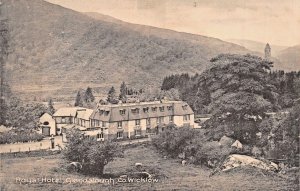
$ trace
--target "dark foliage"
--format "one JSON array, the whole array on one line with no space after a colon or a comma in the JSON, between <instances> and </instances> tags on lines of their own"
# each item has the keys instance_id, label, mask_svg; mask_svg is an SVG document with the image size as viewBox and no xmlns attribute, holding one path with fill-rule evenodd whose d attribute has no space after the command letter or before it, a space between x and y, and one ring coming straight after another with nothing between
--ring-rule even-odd
<instances>
[{"instance_id":1,"label":"dark foliage","mask_svg":"<svg viewBox=\"0 0 300 191\"><path fill-rule=\"evenodd\" d=\"M77 93L74 106L90 108L93 108L95 99L95 97L94 97L92 88L88 87L87 88L84 92L84 90L79 90Z\"/></svg>"},{"instance_id":2,"label":"dark foliage","mask_svg":"<svg viewBox=\"0 0 300 191\"><path fill-rule=\"evenodd\" d=\"M197 130L190 128L181 127L179 128L170 128L166 130L161 133L157 137L152 140L153 145L161 152L170 157L174 158L178 158L186 160L190 163L204 165L208 166L208 161L212 161L216 163L221 161L232 151L228 148L222 147L217 143L219 142L211 141L207 140L202 131Z\"/></svg>"},{"instance_id":3,"label":"dark foliage","mask_svg":"<svg viewBox=\"0 0 300 191\"><path fill-rule=\"evenodd\" d=\"M11 98L7 100L7 110L6 121L5 125L11 127L19 129L30 129L28 130L36 129L37 127L38 122L41 115L47 112L47 108L46 106L42 104L32 103L25 103L19 99L15 97L11 97Z\"/></svg>"},{"instance_id":4,"label":"dark foliage","mask_svg":"<svg viewBox=\"0 0 300 191\"><path fill-rule=\"evenodd\" d=\"M43 139L43 135L40 134L33 130L27 130L29 129L23 130L14 129L9 131L1 133L0 134L0 144L13 143L22 142L36 141L40 141Z\"/></svg>"},{"instance_id":5,"label":"dark foliage","mask_svg":"<svg viewBox=\"0 0 300 191\"><path fill-rule=\"evenodd\" d=\"M123 154L123 148L115 142L106 141L104 142L98 142L94 139L84 138L79 130L70 130L67 133L68 144L67 142L66 148L63 152L65 158L69 161L74 162L74 161L82 163L83 171L85 173L93 175L103 175L105 165L112 161L117 157L121 157Z\"/></svg>"}]
</instances>

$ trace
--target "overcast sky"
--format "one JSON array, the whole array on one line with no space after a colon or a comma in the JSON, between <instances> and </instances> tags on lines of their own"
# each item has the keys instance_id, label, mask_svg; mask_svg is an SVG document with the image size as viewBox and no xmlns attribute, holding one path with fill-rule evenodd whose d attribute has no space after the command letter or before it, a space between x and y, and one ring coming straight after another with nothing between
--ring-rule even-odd
<instances>
[{"instance_id":1,"label":"overcast sky","mask_svg":"<svg viewBox=\"0 0 300 191\"><path fill-rule=\"evenodd\" d=\"M245 39L280 45L292 46L300 43L300 0L46 0L48 1L81 12L97 12L117 18L128 22L153 26L175 30L225 39Z\"/></svg>"}]
</instances>

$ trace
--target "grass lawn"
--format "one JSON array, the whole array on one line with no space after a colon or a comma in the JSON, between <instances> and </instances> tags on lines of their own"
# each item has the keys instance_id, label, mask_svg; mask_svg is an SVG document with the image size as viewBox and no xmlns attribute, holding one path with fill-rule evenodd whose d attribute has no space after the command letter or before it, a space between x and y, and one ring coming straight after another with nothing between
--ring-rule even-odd
<instances>
[{"instance_id":1,"label":"grass lawn","mask_svg":"<svg viewBox=\"0 0 300 191\"><path fill-rule=\"evenodd\" d=\"M222 173L209 177L210 170L191 165L182 166L177 160L171 159L163 159L151 146L143 145L126 149L124 158L118 159L108 164L105 169L106 179L124 174L131 169L135 169L134 164L138 162L143 164L146 168L156 172L159 176L158 183L140 182L123 183L117 182L117 178L114 179L114 184L111 182L98 183L94 182L76 183L69 183L70 180L92 178L76 173L71 174L59 168L62 160L60 155L55 155L43 157L11 158L2 157L1 161L0 178L1 191L42 190L102 190L180 190L263 190L298 190L299 186L295 181L295 177L281 176L276 174L266 175L252 171L246 171L238 170L228 173ZM19 183L15 181L18 177L21 179L38 179L36 178L58 179L58 182L52 182L48 183L43 181L39 183ZM99 179L104 179L97 177L93 177Z\"/></svg>"}]
</instances>

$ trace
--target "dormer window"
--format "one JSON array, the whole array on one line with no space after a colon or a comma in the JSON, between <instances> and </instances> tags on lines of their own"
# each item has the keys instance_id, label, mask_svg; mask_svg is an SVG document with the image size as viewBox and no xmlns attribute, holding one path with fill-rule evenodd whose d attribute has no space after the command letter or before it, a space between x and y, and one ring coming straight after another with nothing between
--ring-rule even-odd
<instances>
[{"instance_id":1,"label":"dormer window","mask_svg":"<svg viewBox=\"0 0 300 191\"><path fill-rule=\"evenodd\" d=\"M167 108L169 111L173 110L173 106L167 106Z\"/></svg>"},{"instance_id":2,"label":"dormer window","mask_svg":"<svg viewBox=\"0 0 300 191\"><path fill-rule=\"evenodd\" d=\"M105 115L108 116L109 115L109 111L105 111Z\"/></svg>"},{"instance_id":3,"label":"dormer window","mask_svg":"<svg viewBox=\"0 0 300 191\"><path fill-rule=\"evenodd\" d=\"M139 113L139 109L137 108L132 108L131 110L133 114L138 114Z\"/></svg>"},{"instance_id":4,"label":"dormer window","mask_svg":"<svg viewBox=\"0 0 300 191\"><path fill-rule=\"evenodd\" d=\"M152 107L152 111L155 112L157 111L157 107Z\"/></svg>"},{"instance_id":5,"label":"dormer window","mask_svg":"<svg viewBox=\"0 0 300 191\"><path fill-rule=\"evenodd\" d=\"M185 106L182 106L183 110L187 110L188 106L187 105L183 105Z\"/></svg>"},{"instance_id":6,"label":"dormer window","mask_svg":"<svg viewBox=\"0 0 300 191\"><path fill-rule=\"evenodd\" d=\"M147 108L143 108L144 113L148 113L149 111L149 107L145 107Z\"/></svg>"},{"instance_id":7,"label":"dormer window","mask_svg":"<svg viewBox=\"0 0 300 191\"><path fill-rule=\"evenodd\" d=\"M161 110L159 111L164 112L164 106L158 108Z\"/></svg>"}]
</instances>

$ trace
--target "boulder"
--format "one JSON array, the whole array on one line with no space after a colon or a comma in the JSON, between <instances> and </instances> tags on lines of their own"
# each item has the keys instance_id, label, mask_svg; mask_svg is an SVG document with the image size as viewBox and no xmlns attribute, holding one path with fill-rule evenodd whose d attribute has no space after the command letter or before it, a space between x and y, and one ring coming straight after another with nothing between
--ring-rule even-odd
<instances>
[{"instance_id":1,"label":"boulder","mask_svg":"<svg viewBox=\"0 0 300 191\"><path fill-rule=\"evenodd\" d=\"M236 140L231 146L232 148L241 149L243 148L242 142L241 144L240 141Z\"/></svg>"},{"instance_id":2,"label":"boulder","mask_svg":"<svg viewBox=\"0 0 300 191\"><path fill-rule=\"evenodd\" d=\"M219 143L220 145L229 147L234 143L234 139L231 138L224 135L219 141Z\"/></svg>"},{"instance_id":3,"label":"boulder","mask_svg":"<svg viewBox=\"0 0 300 191\"><path fill-rule=\"evenodd\" d=\"M249 156L236 154L232 154L234 155L229 155L225 160L221 167L222 171L227 171L234 168L239 167L246 166L250 166L261 169L271 171L278 171L278 165L270 161L266 160L260 160Z\"/></svg>"}]
</instances>

